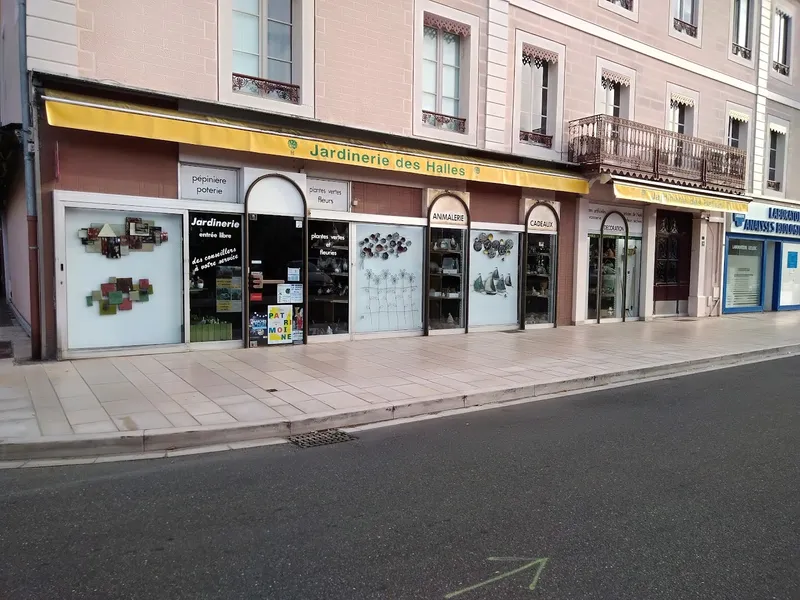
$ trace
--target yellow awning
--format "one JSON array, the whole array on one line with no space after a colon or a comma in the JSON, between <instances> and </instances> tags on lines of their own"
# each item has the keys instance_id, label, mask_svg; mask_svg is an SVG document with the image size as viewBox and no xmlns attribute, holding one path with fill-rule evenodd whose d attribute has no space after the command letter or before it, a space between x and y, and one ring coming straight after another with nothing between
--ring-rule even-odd
<instances>
[{"instance_id":1,"label":"yellow awning","mask_svg":"<svg viewBox=\"0 0 800 600\"><path fill-rule=\"evenodd\" d=\"M365 144L343 138L323 137L292 130L266 129L250 123L63 93L48 91L44 97L47 121L52 126L249 152L438 177L542 189L588 195L589 189L587 180L577 175L498 161L472 160L461 156L425 153L410 149L378 144Z\"/></svg>"},{"instance_id":2,"label":"yellow awning","mask_svg":"<svg viewBox=\"0 0 800 600\"><path fill-rule=\"evenodd\" d=\"M614 182L614 194L617 199L637 201L679 207L710 211L747 213L749 202L716 196L680 192Z\"/></svg>"}]
</instances>

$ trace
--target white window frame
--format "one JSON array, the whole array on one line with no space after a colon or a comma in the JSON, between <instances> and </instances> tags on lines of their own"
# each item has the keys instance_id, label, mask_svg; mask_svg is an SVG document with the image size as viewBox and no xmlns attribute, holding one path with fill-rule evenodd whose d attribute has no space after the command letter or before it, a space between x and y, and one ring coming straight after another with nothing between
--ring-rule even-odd
<instances>
[{"instance_id":1,"label":"white window frame","mask_svg":"<svg viewBox=\"0 0 800 600\"><path fill-rule=\"evenodd\" d=\"M275 99L262 97L251 94L233 91L231 84L232 80L233 0L218 0L218 87L219 101L225 104L295 116L315 118L315 88L314 67L315 29L314 24L315 0L293 0L293 54L292 59L293 83L300 86L300 103L296 104Z\"/></svg>"},{"instance_id":2,"label":"white window frame","mask_svg":"<svg viewBox=\"0 0 800 600\"><path fill-rule=\"evenodd\" d=\"M414 49L414 84L412 132L414 136L468 146L478 146L478 57L480 30L480 17L427 0L421 0L415 4ZM422 70L424 35L424 16L426 12L467 25L470 29L470 35L466 38L462 37L459 97L460 115L455 115L466 119L466 133L451 131L428 125L422 122L423 102L423 79Z\"/></svg>"},{"instance_id":3,"label":"white window frame","mask_svg":"<svg viewBox=\"0 0 800 600\"><path fill-rule=\"evenodd\" d=\"M796 11L793 5L781 2L777 2L774 6L772 14L772 21L770 27L769 62L768 70L771 76L778 80L788 84L792 84L795 69L794 60L795 41L797 25L796 15ZM788 53L788 59L789 75L784 75L776 71L773 65L776 55L778 13L779 11L788 16L789 20Z\"/></svg>"},{"instance_id":4,"label":"white window frame","mask_svg":"<svg viewBox=\"0 0 800 600\"><path fill-rule=\"evenodd\" d=\"M671 127L672 122L671 115L671 100L674 94L685 96L692 99L693 103L692 110L692 116L691 131L685 131L683 135L694 137L698 137L697 133L699 120L699 104L700 96L699 92L671 83L667 83L666 98L665 125L665 129L669 131L674 131Z\"/></svg>"},{"instance_id":5,"label":"white window frame","mask_svg":"<svg viewBox=\"0 0 800 600\"><path fill-rule=\"evenodd\" d=\"M702 47L703 15L703 0L692 0L695 4L696 21L695 25L697 29L697 36L693 37L681 31L675 29L674 20L678 13L681 1L690 1L688 0L670 0L669 23L668 30L670 37L678 39L687 43L698 47Z\"/></svg>"},{"instance_id":6,"label":"white window frame","mask_svg":"<svg viewBox=\"0 0 800 600\"><path fill-rule=\"evenodd\" d=\"M733 45L737 43L736 35L737 23L739 19L739 15L736 10L736 0L731 0L731 9L729 35L728 59L739 64L750 68L754 68L754 57L757 52L755 41L757 36L755 24L756 16L756 8L757 0L739 0L748 3L747 25L748 25L747 37L749 40L749 45L745 47L750 50L750 58L745 58L733 52Z\"/></svg>"},{"instance_id":7,"label":"white window frame","mask_svg":"<svg viewBox=\"0 0 800 600\"><path fill-rule=\"evenodd\" d=\"M598 4L600 7L615 13L618 15L638 23L639 21L639 6L642 0L631 0L633 4L631 11L625 8L618 3L621 0L598 0Z\"/></svg>"},{"instance_id":8,"label":"white window frame","mask_svg":"<svg viewBox=\"0 0 800 600\"><path fill-rule=\"evenodd\" d=\"M790 122L786 120L771 115L767 115L767 125L765 133L764 150L764 166L763 188L762 192L764 196L776 198L785 198L789 180L788 161L789 148ZM780 167L782 176L780 180L782 188L778 191L768 188L767 183L769 179L769 172L771 129L772 124L785 129L783 154Z\"/></svg>"},{"instance_id":9,"label":"white window frame","mask_svg":"<svg viewBox=\"0 0 800 600\"><path fill-rule=\"evenodd\" d=\"M595 114L605 114L605 95L607 91L602 86L603 71L608 71L626 77L631 83L626 87L627 103L627 114L621 117L635 122L636 75L636 71L632 69L597 56L596 62L595 89Z\"/></svg>"},{"instance_id":10,"label":"white window frame","mask_svg":"<svg viewBox=\"0 0 800 600\"><path fill-rule=\"evenodd\" d=\"M514 106L512 124L512 153L538 159L554 161L561 161L564 141L564 90L566 54L566 47L556 42L539 37L521 30L515 30L515 52L513 56L514 98ZM523 79L521 69L530 67L522 65L523 44L528 44L535 47L555 53L558 57L555 65L551 65L555 74L556 88L553 94L548 94L553 100L555 110L548 112L548 121L552 122L553 140L551 148L520 142L519 135L521 124L522 94Z\"/></svg>"}]
</instances>

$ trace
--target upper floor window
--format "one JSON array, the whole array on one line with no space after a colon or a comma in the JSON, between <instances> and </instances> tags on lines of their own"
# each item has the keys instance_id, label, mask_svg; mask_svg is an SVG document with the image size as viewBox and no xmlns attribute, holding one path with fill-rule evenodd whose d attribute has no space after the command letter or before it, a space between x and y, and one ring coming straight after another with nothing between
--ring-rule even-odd
<instances>
[{"instance_id":1,"label":"upper floor window","mask_svg":"<svg viewBox=\"0 0 800 600\"><path fill-rule=\"evenodd\" d=\"M295 63L295 9L293 0L233 0L232 41L232 84L234 91L244 92L297 104L300 100L300 87L297 82L299 73Z\"/></svg>"},{"instance_id":2,"label":"upper floor window","mask_svg":"<svg viewBox=\"0 0 800 600\"><path fill-rule=\"evenodd\" d=\"M674 11L673 20L673 29L690 37L694 38L698 38L698 6L699 0L673 0Z\"/></svg>"},{"instance_id":3,"label":"upper floor window","mask_svg":"<svg viewBox=\"0 0 800 600\"><path fill-rule=\"evenodd\" d=\"M733 29L732 54L740 57L746 60L750 60L752 55L751 24L751 6L752 0L734 0L733 9Z\"/></svg>"},{"instance_id":4,"label":"upper floor window","mask_svg":"<svg viewBox=\"0 0 800 600\"><path fill-rule=\"evenodd\" d=\"M728 145L734 148L740 148L742 143L742 122L730 115L728 125Z\"/></svg>"},{"instance_id":5,"label":"upper floor window","mask_svg":"<svg viewBox=\"0 0 800 600\"><path fill-rule=\"evenodd\" d=\"M601 77L601 81L602 95L601 99L602 105L602 112L607 115L626 119L630 119L630 78L607 70L603 69Z\"/></svg>"},{"instance_id":6,"label":"upper floor window","mask_svg":"<svg viewBox=\"0 0 800 600\"><path fill-rule=\"evenodd\" d=\"M634 0L604 0L610 3L629 11L633 11L634 5Z\"/></svg>"},{"instance_id":7,"label":"upper floor window","mask_svg":"<svg viewBox=\"0 0 800 600\"><path fill-rule=\"evenodd\" d=\"M773 69L782 76L789 76L790 72L791 40L791 19L790 15L778 9L775 14L775 18L773 28Z\"/></svg>"},{"instance_id":8,"label":"upper floor window","mask_svg":"<svg viewBox=\"0 0 800 600\"><path fill-rule=\"evenodd\" d=\"M694 133L694 121L695 103L693 98L681 94L673 93L670 99L669 120L668 118L669 130L681 134L692 136Z\"/></svg>"},{"instance_id":9,"label":"upper floor window","mask_svg":"<svg viewBox=\"0 0 800 600\"><path fill-rule=\"evenodd\" d=\"M521 142L552 148L556 119L557 88L558 84L557 53L523 43L521 79L522 87L519 138Z\"/></svg>"},{"instance_id":10,"label":"upper floor window","mask_svg":"<svg viewBox=\"0 0 800 600\"><path fill-rule=\"evenodd\" d=\"M770 123L769 128L768 171L768 176L766 184L767 189L776 192L781 192L784 188L784 170L786 151L786 128L778 124Z\"/></svg>"},{"instance_id":11,"label":"upper floor window","mask_svg":"<svg viewBox=\"0 0 800 600\"><path fill-rule=\"evenodd\" d=\"M426 13L423 32L422 119L424 124L464 134L466 130L466 122L463 98L462 55L464 51L465 41L470 32L469 26L447 19Z\"/></svg>"}]
</instances>

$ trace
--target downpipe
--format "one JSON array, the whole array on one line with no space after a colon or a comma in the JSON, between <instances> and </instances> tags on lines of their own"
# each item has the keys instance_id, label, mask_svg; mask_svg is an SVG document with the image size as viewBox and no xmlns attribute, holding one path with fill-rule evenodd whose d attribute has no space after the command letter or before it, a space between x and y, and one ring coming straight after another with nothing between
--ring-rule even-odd
<instances>
[{"instance_id":1,"label":"downpipe","mask_svg":"<svg viewBox=\"0 0 800 600\"><path fill-rule=\"evenodd\" d=\"M31 360L41 360L42 354L39 263L38 222L34 174L34 144L31 133L32 126L31 120L30 83L27 66L27 0L17 0L18 27L19 70L21 105L21 132L24 163L24 172L27 218L27 226L31 333Z\"/></svg>"}]
</instances>

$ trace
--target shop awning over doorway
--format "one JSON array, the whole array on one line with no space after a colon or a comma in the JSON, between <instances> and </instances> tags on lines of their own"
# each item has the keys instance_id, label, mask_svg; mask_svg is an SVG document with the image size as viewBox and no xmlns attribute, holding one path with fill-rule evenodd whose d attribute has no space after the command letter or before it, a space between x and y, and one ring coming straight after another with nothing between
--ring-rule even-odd
<instances>
[{"instance_id":1,"label":"shop awning over doorway","mask_svg":"<svg viewBox=\"0 0 800 600\"><path fill-rule=\"evenodd\" d=\"M429 153L390 145L361 143L351 139L320 136L299 131L261 127L251 123L59 92L47 91L43 97L48 123L53 126L203 146L377 169L387 171L583 194L588 194L589 188L585 178L569 173L498 161L476 160L461 156Z\"/></svg>"},{"instance_id":2,"label":"shop awning over doorway","mask_svg":"<svg viewBox=\"0 0 800 600\"><path fill-rule=\"evenodd\" d=\"M715 212L726 212L737 213L748 212L748 202L744 199L738 199L733 197L698 193L694 191L683 191L672 189L660 188L631 184L626 182L614 181L613 185L615 197L622 200L636 201L661 205Z\"/></svg>"}]
</instances>

